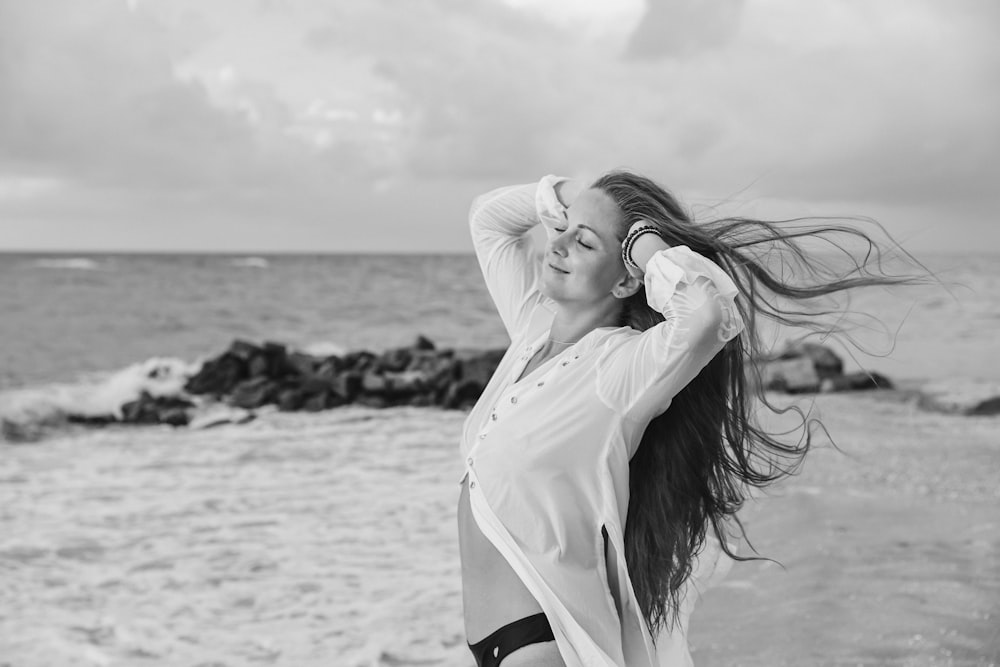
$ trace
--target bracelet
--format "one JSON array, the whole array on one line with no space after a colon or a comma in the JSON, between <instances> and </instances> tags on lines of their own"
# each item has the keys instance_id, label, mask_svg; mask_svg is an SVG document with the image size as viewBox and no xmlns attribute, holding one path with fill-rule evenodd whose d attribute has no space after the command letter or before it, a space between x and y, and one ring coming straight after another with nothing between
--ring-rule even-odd
<instances>
[{"instance_id":1,"label":"bracelet","mask_svg":"<svg viewBox=\"0 0 1000 667\"><path fill-rule=\"evenodd\" d=\"M641 235L648 233L652 233L660 236L658 231L653 225L644 225L631 230L627 235L622 244L622 258L623 262L626 266L638 271L642 272L643 268L638 266L631 258L631 252L635 242Z\"/></svg>"}]
</instances>

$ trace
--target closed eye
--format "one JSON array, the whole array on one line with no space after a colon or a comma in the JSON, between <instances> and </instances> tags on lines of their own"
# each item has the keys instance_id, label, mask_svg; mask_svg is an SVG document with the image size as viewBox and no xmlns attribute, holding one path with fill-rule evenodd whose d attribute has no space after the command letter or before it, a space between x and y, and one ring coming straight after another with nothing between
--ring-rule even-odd
<instances>
[{"instance_id":1,"label":"closed eye","mask_svg":"<svg viewBox=\"0 0 1000 667\"><path fill-rule=\"evenodd\" d=\"M594 249L594 247L585 243L578 237L577 242L582 246L588 249ZM561 234L569 229L566 227L561 228L555 227L554 230L555 231Z\"/></svg>"}]
</instances>

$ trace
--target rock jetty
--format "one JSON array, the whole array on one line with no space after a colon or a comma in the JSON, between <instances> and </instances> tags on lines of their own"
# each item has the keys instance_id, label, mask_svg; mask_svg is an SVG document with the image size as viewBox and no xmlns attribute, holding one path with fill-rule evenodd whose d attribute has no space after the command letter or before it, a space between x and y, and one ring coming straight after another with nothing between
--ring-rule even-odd
<instances>
[{"instance_id":1,"label":"rock jetty","mask_svg":"<svg viewBox=\"0 0 1000 667\"><path fill-rule=\"evenodd\" d=\"M255 343L236 339L225 352L204 362L186 381L178 395L156 396L144 391L137 398L121 406L120 416L70 417L71 421L96 425L113 422L141 424L165 424L203 428L225 423L241 423L253 419L255 410L269 405L283 411L320 411L351 404L379 408L399 406L431 407L464 410L472 406L486 387L506 349L438 349L432 341L421 335L409 346L390 349L378 354L363 349L339 355L317 356L295 351L277 342ZM879 373L843 373L843 362L830 348L812 343L798 343L757 362L765 390L789 393L807 393L892 388L891 382Z\"/></svg>"}]
</instances>

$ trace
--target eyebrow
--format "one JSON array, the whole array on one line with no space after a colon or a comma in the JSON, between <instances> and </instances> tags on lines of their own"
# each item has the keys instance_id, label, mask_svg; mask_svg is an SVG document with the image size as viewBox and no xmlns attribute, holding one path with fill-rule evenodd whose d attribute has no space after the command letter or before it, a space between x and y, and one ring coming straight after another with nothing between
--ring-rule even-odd
<instances>
[{"instance_id":1,"label":"eyebrow","mask_svg":"<svg viewBox=\"0 0 1000 667\"><path fill-rule=\"evenodd\" d=\"M578 224L577 227L587 230L597 237L599 241L603 244L604 240L598 232L592 228L586 225L582 224Z\"/></svg>"}]
</instances>

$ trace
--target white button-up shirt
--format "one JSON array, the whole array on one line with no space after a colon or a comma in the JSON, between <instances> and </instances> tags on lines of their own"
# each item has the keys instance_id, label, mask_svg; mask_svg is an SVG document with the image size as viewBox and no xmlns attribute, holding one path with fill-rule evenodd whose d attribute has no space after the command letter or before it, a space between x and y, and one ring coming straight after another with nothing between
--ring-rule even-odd
<instances>
[{"instance_id":1,"label":"white button-up shirt","mask_svg":"<svg viewBox=\"0 0 1000 667\"><path fill-rule=\"evenodd\" d=\"M513 343L464 424L461 448L473 516L482 532L509 563L547 615L562 657L570 667L604 665L654 666L691 664L686 639L687 619L699 594L716 568L719 544L710 538L689 581L680 624L658 636L655 647L644 621L625 566L623 536L629 498L629 463L650 420L665 411L673 397L744 327L734 303L738 289L718 266L682 245L655 253L644 268L647 299L667 320L642 333L629 327L597 328L520 380L514 381L549 335L556 305L537 290L542 263L527 232L541 221L549 234L566 219L553 189L558 179L549 175L536 184L501 188L476 199L469 218L474 245L487 285ZM622 610L620 618L609 587L608 568L616 570ZM607 531L610 554L606 561L602 526Z\"/></svg>"}]
</instances>

